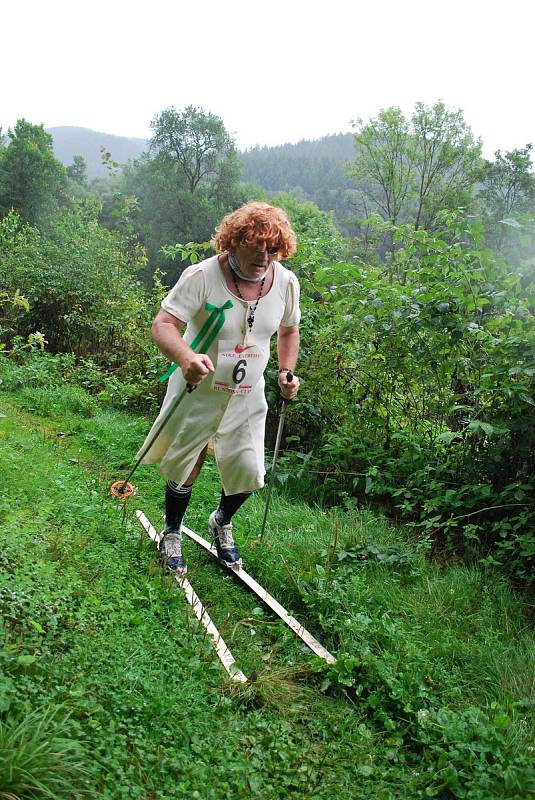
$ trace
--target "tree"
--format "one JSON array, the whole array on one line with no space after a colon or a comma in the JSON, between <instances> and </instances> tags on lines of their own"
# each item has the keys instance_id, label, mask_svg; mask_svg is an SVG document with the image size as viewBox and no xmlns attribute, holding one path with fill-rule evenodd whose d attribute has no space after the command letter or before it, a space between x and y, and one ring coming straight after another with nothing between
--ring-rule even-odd
<instances>
[{"instance_id":1,"label":"tree","mask_svg":"<svg viewBox=\"0 0 535 800\"><path fill-rule=\"evenodd\" d=\"M441 101L430 108L421 103L417 103L411 119L413 153L412 154L416 179L414 210L414 220L415 228L432 228L439 211L471 204L472 191L481 174L481 142L474 140L470 129L465 121L461 110L449 111Z\"/></svg>"},{"instance_id":2,"label":"tree","mask_svg":"<svg viewBox=\"0 0 535 800\"><path fill-rule=\"evenodd\" d=\"M73 158L73 163L66 168L67 176L75 183L83 188L87 188L88 183L87 176L87 167L85 159L80 155L75 155Z\"/></svg>"},{"instance_id":3,"label":"tree","mask_svg":"<svg viewBox=\"0 0 535 800\"><path fill-rule=\"evenodd\" d=\"M395 106L381 111L376 119L371 119L365 125L361 118L356 121L355 145L357 149L357 156L348 173L356 179L363 197L366 211L376 209L384 219L395 225L402 211L406 206L414 175L409 146L409 126L400 109Z\"/></svg>"},{"instance_id":4,"label":"tree","mask_svg":"<svg viewBox=\"0 0 535 800\"><path fill-rule=\"evenodd\" d=\"M156 152L164 160L175 167L179 173L185 177L189 191L193 194L202 183L216 183L223 168L228 169L228 161L238 162L235 147L220 118L199 108L188 106L182 113L173 108L167 109L154 118L151 124L154 135L150 143L151 152Z\"/></svg>"},{"instance_id":5,"label":"tree","mask_svg":"<svg viewBox=\"0 0 535 800\"><path fill-rule=\"evenodd\" d=\"M460 110L450 112L442 102L430 107L418 102L410 120L406 119L399 108L393 107L381 111L378 117L365 123L361 119L356 122L355 144L357 156L350 168L350 174L356 179L361 195L361 210L366 218L376 213L394 226L400 222L413 224L415 228L433 229L438 211L467 205L471 202L472 190L481 173L481 143L474 140Z\"/></svg>"},{"instance_id":6,"label":"tree","mask_svg":"<svg viewBox=\"0 0 535 800\"><path fill-rule=\"evenodd\" d=\"M482 183L479 195L483 203L482 215L486 226L488 243L502 252L511 238L512 230L521 228L526 213L533 216L535 195L535 177L532 171L531 151L534 145L528 144L523 148L511 150L502 155L500 150L496 151L494 162L485 161Z\"/></svg>"},{"instance_id":7,"label":"tree","mask_svg":"<svg viewBox=\"0 0 535 800\"><path fill-rule=\"evenodd\" d=\"M57 206L59 201L65 198L67 179L65 168L54 156L52 146L53 139L44 129L42 125L34 125L21 118L17 123L14 130L8 129L9 144L0 151L0 208L4 213L14 207L28 221L34 223L39 222L49 215Z\"/></svg>"},{"instance_id":8,"label":"tree","mask_svg":"<svg viewBox=\"0 0 535 800\"><path fill-rule=\"evenodd\" d=\"M243 199L243 193L239 184L239 165L234 144L219 117L190 106L181 113L173 109L165 110L153 120L152 125L155 134L150 143L148 153L126 168L119 188L123 194L136 197L138 202L133 221L149 254L151 268L158 267L169 271L172 278L176 277L176 266L162 255L161 246L192 241L202 242L210 238L216 225L224 214L239 206Z\"/></svg>"}]
</instances>

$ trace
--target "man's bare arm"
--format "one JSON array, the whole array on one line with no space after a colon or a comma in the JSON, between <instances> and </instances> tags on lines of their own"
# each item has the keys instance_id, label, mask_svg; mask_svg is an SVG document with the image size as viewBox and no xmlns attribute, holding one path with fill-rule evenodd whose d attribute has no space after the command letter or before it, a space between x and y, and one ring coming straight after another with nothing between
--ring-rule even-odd
<instances>
[{"instance_id":1,"label":"man's bare arm","mask_svg":"<svg viewBox=\"0 0 535 800\"><path fill-rule=\"evenodd\" d=\"M161 308L152 324L152 336L159 349L172 361L179 365L187 382L193 384L197 384L211 372L214 372L214 367L208 355L195 353L183 339L181 333L185 325L183 321L175 317Z\"/></svg>"}]
</instances>

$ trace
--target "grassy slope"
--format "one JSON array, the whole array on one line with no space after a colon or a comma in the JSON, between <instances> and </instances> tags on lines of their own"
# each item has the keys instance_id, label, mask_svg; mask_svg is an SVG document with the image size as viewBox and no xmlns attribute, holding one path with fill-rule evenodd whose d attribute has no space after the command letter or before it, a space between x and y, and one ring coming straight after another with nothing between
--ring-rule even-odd
<instances>
[{"instance_id":1,"label":"grassy slope","mask_svg":"<svg viewBox=\"0 0 535 800\"><path fill-rule=\"evenodd\" d=\"M248 569L340 657L336 670L324 670L289 631L193 543L186 543L190 578L245 673L258 672L258 682L245 690L230 686L183 600L160 569L152 542L141 537L131 512L124 521L106 492L110 481L125 475L125 467L144 435L148 421L98 409L95 401L73 386L55 390L33 389L2 396L0 536L0 613L4 619L6 645L2 651L1 708L7 721L33 709L62 704L71 736L83 743L87 791L101 798L223 798L227 797L298 798L526 797L531 792L528 760L514 762L518 755L532 753L535 660L533 639L518 601L498 578L461 565L443 570L425 560L399 533L365 511L349 515L326 513L274 497L268 547L254 542L262 518L261 498L254 497L238 515L235 528ZM186 524L205 535L207 516L217 502L219 488L214 464L208 463L194 494ZM154 469L142 468L136 476L138 494L128 508L141 507L158 528L163 483ZM468 706L486 710L492 724L463 717ZM488 730L482 740L489 754L474 745L474 729ZM501 784L505 765L511 764L511 779ZM362 543L374 543L379 552L366 551ZM494 740L496 726L506 729L502 737Z\"/></svg>"}]
</instances>

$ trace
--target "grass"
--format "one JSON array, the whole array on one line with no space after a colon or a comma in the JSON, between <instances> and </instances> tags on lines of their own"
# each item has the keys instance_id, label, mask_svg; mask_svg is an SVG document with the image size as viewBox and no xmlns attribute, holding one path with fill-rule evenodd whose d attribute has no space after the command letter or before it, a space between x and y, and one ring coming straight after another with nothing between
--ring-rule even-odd
<instances>
[{"instance_id":1,"label":"grass","mask_svg":"<svg viewBox=\"0 0 535 800\"><path fill-rule=\"evenodd\" d=\"M162 514L163 483L154 468L141 468L135 476L138 491L124 518L107 493L109 484L123 475L147 428L148 420L104 409L77 387L5 390L0 399L1 479L0 518L0 617L3 639L0 651L0 768L17 770L17 730L44 755L56 752L60 766L52 772L75 786L67 791L36 769L27 769L42 785L23 790L3 779L0 794L29 797L97 796L106 800L233 797L397 800L403 798L527 798L533 795L535 676L534 636L523 603L500 576L471 567L445 567L429 561L419 544L368 511L327 511L274 494L265 543L257 541L263 514L262 496L253 496L236 517L236 534L248 570L339 657L333 668L316 659L288 629L193 542L184 542L190 578L244 672L256 678L244 687L230 683L178 591L162 571L153 546L132 515L140 506L157 528ZM195 489L186 524L206 536L207 517L220 496L215 464L208 462Z\"/></svg>"},{"instance_id":2,"label":"grass","mask_svg":"<svg viewBox=\"0 0 535 800\"><path fill-rule=\"evenodd\" d=\"M82 748L79 742L71 737L67 719L61 717L62 711L60 707L49 709L38 709L0 723L0 800L7 800L22 797L48 797L69 799L75 795L80 796L80 784L86 772L81 759Z\"/></svg>"}]
</instances>

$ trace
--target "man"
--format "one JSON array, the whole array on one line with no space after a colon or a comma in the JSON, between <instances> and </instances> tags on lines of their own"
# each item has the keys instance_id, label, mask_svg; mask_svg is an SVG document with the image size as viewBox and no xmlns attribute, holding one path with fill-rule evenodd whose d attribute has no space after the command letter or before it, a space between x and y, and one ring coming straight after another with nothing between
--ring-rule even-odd
<instances>
[{"instance_id":1,"label":"man","mask_svg":"<svg viewBox=\"0 0 535 800\"><path fill-rule=\"evenodd\" d=\"M229 565L241 565L241 559L232 535L232 517L252 492L264 485L264 439L267 405L264 394L264 374L269 358L271 336L276 332L279 369L279 385L286 400L296 396L300 381L295 375L290 383L286 376L294 370L299 350L299 286L296 276L274 259L290 257L296 250L295 236L283 210L266 204L253 202L226 216L216 230L214 245L218 254L186 269L164 301L152 327L153 337L161 351L180 368L173 372L160 414L148 436L147 441L179 392L188 384L197 388L186 396L143 459L144 463L159 463L161 472L168 479L165 497L166 525L160 547L171 572L186 573L181 544L181 524L211 438L223 488L219 505L209 518L209 527L220 559Z\"/></svg>"}]
</instances>

